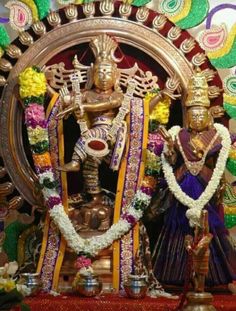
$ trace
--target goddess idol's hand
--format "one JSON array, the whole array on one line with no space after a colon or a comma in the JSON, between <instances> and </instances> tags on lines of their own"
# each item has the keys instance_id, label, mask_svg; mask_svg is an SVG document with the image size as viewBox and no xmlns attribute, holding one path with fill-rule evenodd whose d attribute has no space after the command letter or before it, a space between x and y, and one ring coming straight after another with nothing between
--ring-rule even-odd
<instances>
[{"instance_id":1,"label":"goddess idol's hand","mask_svg":"<svg viewBox=\"0 0 236 311\"><path fill-rule=\"evenodd\" d=\"M174 164L176 160L176 154L174 146L174 142L171 136L164 126L161 126L160 124L158 131L159 133L165 141L167 145L167 150L165 151L165 155L168 161L172 164Z\"/></svg>"}]
</instances>

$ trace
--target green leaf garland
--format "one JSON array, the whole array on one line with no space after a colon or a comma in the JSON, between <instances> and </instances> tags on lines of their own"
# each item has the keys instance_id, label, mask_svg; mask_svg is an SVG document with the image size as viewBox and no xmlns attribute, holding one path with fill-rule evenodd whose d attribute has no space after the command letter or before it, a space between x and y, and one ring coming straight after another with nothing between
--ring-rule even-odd
<instances>
[{"instance_id":1,"label":"green leaf garland","mask_svg":"<svg viewBox=\"0 0 236 311\"><path fill-rule=\"evenodd\" d=\"M192 0L191 8L189 14L184 18L176 23L181 29L187 29L192 28L200 24L206 17L208 13L209 9L209 5L208 0ZM186 0L188 1L190 0Z\"/></svg>"},{"instance_id":2,"label":"green leaf garland","mask_svg":"<svg viewBox=\"0 0 236 311\"><path fill-rule=\"evenodd\" d=\"M228 54L225 55L221 57L213 59L214 58L210 58L210 61L214 67L219 68L231 68L235 66L236 66L236 39L234 39L234 42L232 47Z\"/></svg>"},{"instance_id":3,"label":"green leaf garland","mask_svg":"<svg viewBox=\"0 0 236 311\"><path fill-rule=\"evenodd\" d=\"M48 141L43 141L39 142L33 145L31 145L32 150L34 154L41 154L47 152L45 151L49 151L49 145Z\"/></svg>"},{"instance_id":4,"label":"green leaf garland","mask_svg":"<svg viewBox=\"0 0 236 311\"><path fill-rule=\"evenodd\" d=\"M236 160L235 160L231 158L230 157L227 161L226 167L233 176L236 176Z\"/></svg>"},{"instance_id":5,"label":"green leaf garland","mask_svg":"<svg viewBox=\"0 0 236 311\"><path fill-rule=\"evenodd\" d=\"M3 50L4 49L10 44L10 38L5 27L2 25L0 25L0 46Z\"/></svg>"},{"instance_id":6,"label":"green leaf garland","mask_svg":"<svg viewBox=\"0 0 236 311\"><path fill-rule=\"evenodd\" d=\"M152 1L150 0L135 0L132 2L132 6L133 5L138 7L143 6Z\"/></svg>"},{"instance_id":7,"label":"green leaf garland","mask_svg":"<svg viewBox=\"0 0 236 311\"><path fill-rule=\"evenodd\" d=\"M50 1L48 0L34 0L35 3L37 7L38 11L39 19L41 20L46 17L49 13L50 9Z\"/></svg>"},{"instance_id":8,"label":"green leaf garland","mask_svg":"<svg viewBox=\"0 0 236 311\"><path fill-rule=\"evenodd\" d=\"M236 215L225 215L224 217L224 221L227 228L229 229L235 226L236 224Z\"/></svg>"},{"instance_id":9,"label":"green leaf garland","mask_svg":"<svg viewBox=\"0 0 236 311\"><path fill-rule=\"evenodd\" d=\"M227 103L224 103L223 106L228 115L233 119L236 119L236 105L232 105Z\"/></svg>"}]
</instances>

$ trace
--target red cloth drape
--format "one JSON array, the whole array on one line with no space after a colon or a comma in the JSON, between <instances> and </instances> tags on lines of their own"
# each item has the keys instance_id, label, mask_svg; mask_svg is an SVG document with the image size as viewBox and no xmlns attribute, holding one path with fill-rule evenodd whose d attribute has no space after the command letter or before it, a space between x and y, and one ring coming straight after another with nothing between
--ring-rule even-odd
<instances>
[{"instance_id":1,"label":"red cloth drape","mask_svg":"<svg viewBox=\"0 0 236 311\"><path fill-rule=\"evenodd\" d=\"M120 297L117 295L106 294L95 298L85 298L73 295L61 295L56 297L49 295L39 295L36 297L28 298L23 301L31 307L31 311L101 311L173 311L179 303L179 300L173 300L162 298L151 298L147 297L144 299L131 299ZM213 304L218 311L236 311L236 295L215 295Z\"/></svg>"}]
</instances>

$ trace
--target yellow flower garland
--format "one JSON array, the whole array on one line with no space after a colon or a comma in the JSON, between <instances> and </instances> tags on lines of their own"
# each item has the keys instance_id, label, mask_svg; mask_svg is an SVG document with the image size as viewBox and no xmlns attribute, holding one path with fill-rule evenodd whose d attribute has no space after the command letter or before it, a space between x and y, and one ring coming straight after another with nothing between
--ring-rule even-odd
<instances>
[{"instance_id":1,"label":"yellow flower garland","mask_svg":"<svg viewBox=\"0 0 236 311\"><path fill-rule=\"evenodd\" d=\"M224 209L225 214L230 215L235 215L236 213L236 207L234 206L235 207L231 207L225 206Z\"/></svg>"},{"instance_id":2,"label":"yellow flower garland","mask_svg":"<svg viewBox=\"0 0 236 311\"><path fill-rule=\"evenodd\" d=\"M35 71L33 68L29 67L31 68L27 68L19 75L20 89L20 95L22 99L33 96L37 97L42 95L45 94L46 90L46 80L45 75L46 74Z\"/></svg>"},{"instance_id":3,"label":"yellow flower garland","mask_svg":"<svg viewBox=\"0 0 236 311\"><path fill-rule=\"evenodd\" d=\"M236 160L236 149L232 147L231 148L229 154L229 158L234 159L232 160Z\"/></svg>"},{"instance_id":4,"label":"yellow flower garland","mask_svg":"<svg viewBox=\"0 0 236 311\"><path fill-rule=\"evenodd\" d=\"M44 141L48 139L48 134L47 129L38 126L35 128L28 128L28 136L30 144L34 145L35 144L39 142L40 142Z\"/></svg>"},{"instance_id":5,"label":"yellow flower garland","mask_svg":"<svg viewBox=\"0 0 236 311\"><path fill-rule=\"evenodd\" d=\"M236 105L236 96L234 96L224 93L223 98L224 96L224 102L229 104L232 105Z\"/></svg>"},{"instance_id":6,"label":"yellow flower garland","mask_svg":"<svg viewBox=\"0 0 236 311\"><path fill-rule=\"evenodd\" d=\"M161 124L167 124L169 120L169 112L170 108L171 100L170 98L165 96L162 100L158 102L158 103L154 108L152 112L149 117L151 121L152 120L155 120L159 122ZM150 100L156 96L158 94L156 93L152 93L148 92L145 97L144 101L144 105L149 105Z\"/></svg>"},{"instance_id":7,"label":"yellow flower garland","mask_svg":"<svg viewBox=\"0 0 236 311\"><path fill-rule=\"evenodd\" d=\"M192 4L192 0L186 0L188 1L184 1L184 3L183 7L179 13L176 14L178 15L168 16L168 18L169 18L171 22L176 23L181 20L185 18L189 14Z\"/></svg>"}]
</instances>

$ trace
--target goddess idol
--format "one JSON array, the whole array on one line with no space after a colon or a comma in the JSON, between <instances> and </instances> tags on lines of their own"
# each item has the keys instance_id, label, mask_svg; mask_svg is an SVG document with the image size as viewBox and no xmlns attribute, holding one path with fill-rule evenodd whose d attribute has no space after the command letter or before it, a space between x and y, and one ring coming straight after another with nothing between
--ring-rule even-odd
<instances>
[{"instance_id":1,"label":"goddess idol","mask_svg":"<svg viewBox=\"0 0 236 311\"><path fill-rule=\"evenodd\" d=\"M229 132L224 126L213 122L208 95L208 87L206 79L199 69L195 73L189 82L187 99L185 103L186 111L186 127L173 126L168 132L164 131L165 142L162 156L162 166L164 174L165 184L168 194L161 203L160 207L164 213L164 222L155 246L153 256L154 268L157 278L163 283L178 285L183 284L187 262L187 254L185 248L185 236L189 234L193 235L192 227L199 225L201 212L204 209L208 211L210 232L213 237L210 246L209 272L205 283L210 286L230 283L236 276L235 272L236 252L230 242L229 234L224 225L224 220L222 216L221 194L222 190L222 179L231 143Z\"/></svg>"}]
</instances>

